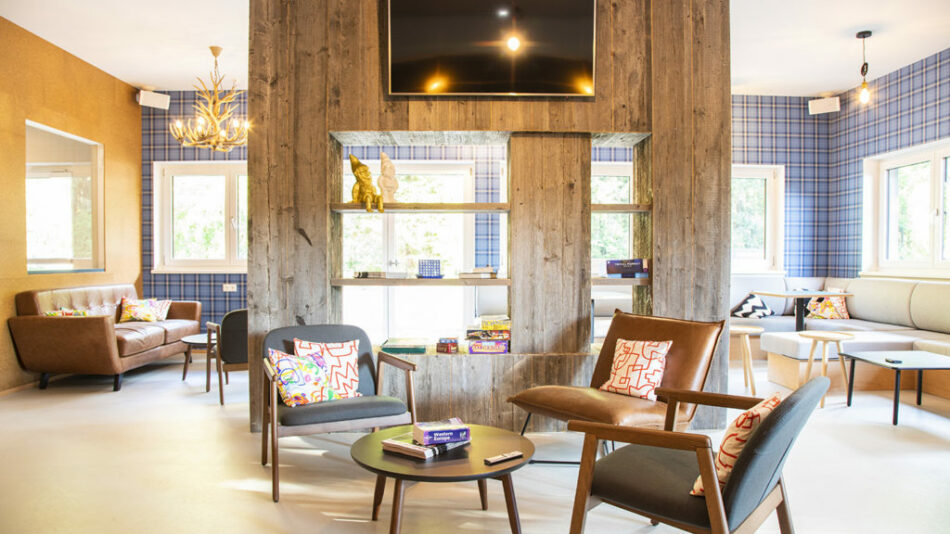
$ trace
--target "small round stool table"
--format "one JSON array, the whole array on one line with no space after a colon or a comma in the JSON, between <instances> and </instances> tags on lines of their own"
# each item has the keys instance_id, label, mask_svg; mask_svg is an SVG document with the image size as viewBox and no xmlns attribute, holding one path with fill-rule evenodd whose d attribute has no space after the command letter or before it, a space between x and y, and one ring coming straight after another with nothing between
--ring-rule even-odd
<instances>
[{"instance_id":1,"label":"small round stool table","mask_svg":"<svg viewBox=\"0 0 950 534\"><path fill-rule=\"evenodd\" d=\"M853 339L854 335L849 333L829 331L800 331L798 333L801 337L812 340L808 362L806 369L804 380L799 376L798 386L801 387L803 381L810 378L815 353L818 343L822 343L822 359L821 376L827 377L828 355L829 357L828 343L834 343L837 349L839 362L841 366L843 380L846 388L848 383L848 375L843 357L840 355L843 351L841 344L842 341ZM823 394L820 405L823 409L825 402L825 398Z\"/></svg>"},{"instance_id":2,"label":"small round stool table","mask_svg":"<svg viewBox=\"0 0 950 534\"><path fill-rule=\"evenodd\" d=\"M763 327L740 325L730 325L729 330L730 337L737 337L740 344L740 351L742 355L745 387L751 387L752 396L756 396L756 389L754 379L751 352L750 335L760 334L764 331Z\"/></svg>"},{"instance_id":3,"label":"small round stool table","mask_svg":"<svg viewBox=\"0 0 950 534\"><path fill-rule=\"evenodd\" d=\"M182 380L186 379L189 366L192 360L192 348L206 349L206 392L210 391L211 369L210 362L216 341L216 337L212 333L210 336L206 333L199 333L185 336L180 340L187 345ZM209 340L211 345L209 347Z\"/></svg>"}]
</instances>

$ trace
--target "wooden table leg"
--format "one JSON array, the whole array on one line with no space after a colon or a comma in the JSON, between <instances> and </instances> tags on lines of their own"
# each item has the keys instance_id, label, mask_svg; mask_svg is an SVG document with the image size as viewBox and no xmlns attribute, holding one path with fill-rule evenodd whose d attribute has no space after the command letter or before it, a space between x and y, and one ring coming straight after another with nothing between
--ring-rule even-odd
<instances>
[{"instance_id":1,"label":"wooden table leg","mask_svg":"<svg viewBox=\"0 0 950 534\"><path fill-rule=\"evenodd\" d=\"M401 527L401 520L404 492L403 479L395 478L393 505L390 528L390 534L399 534Z\"/></svg>"},{"instance_id":2,"label":"wooden table leg","mask_svg":"<svg viewBox=\"0 0 950 534\"><path fill-rule=\"evenodd\" d=\"M520 520L519 518L513 484L510 474L507 474L497 478L502 482L504 491L509 519L509 522L512 534L521 534Z\"/></svg>"},{"instance_id":3,"label":"wooden table leg","mask_svg":"<svg viewBox=\"0 0 950 534\"><path fill-rule=\"evenodd\" d=\"M206 349L206 392L210 392L211 378L211 367L212 351L210 347Z\"/></svg>"},{"instance_id":4,"label":"wooden table leg","mask_svg":"<svg viewBox=\"0 0 950 534\"><path fill-rule=\"evenodd\" d=\"M191 351L192 351L190 344L186 349L185 356L185 363L184 361L182 380L184 381L186 378L190 361L192 357Z\"/></svg>"},{"instance_id":5,"label":"wooden table leg","mask_svg":"<svg viewBox=\"0 0 950 534\"><path fill-rule=\"evenodd\" d=\"M893 411L892 424L896 426L898 423L898 415L900 395L901 377L901 369L895 369L895 388L893 406Z\"/></svg>"},{"instance_id":6,"label":"wooden table leg","mask_svg":"<svg viewBox=\"0 0 950 534\"><path fill-rule=\"evenodd\" d=\"M488 505L487 481L484 479L477 480L482 510L488 510Z\"/></svg>"},{"instance_id":7,"label":"wooden table leg","mask_svg":"<svg viewBox=\"0 0 950 534\"><path fill-rule=\"evenodd\" d=\"M823 377L827 377L827 372L829 351L828 342L823 340L822 345L822 361L821 374ZM825 395L823 395L820 402L820 407L824 409L825 401Z\"/></svg>"},{"instance_id":8,"label":"wooden table leg","mask_svg":"<svg viewBox=\"0 0 950 534\"><path fill-rule=\"evenodd\" d=\"M804 383L810 379L814 358L814 354L817 347L818 340L813 338L809 354L808 362L803 380L799 374L798 386L796 387L800 388Z\"/></svg>"},{"instance_id":9,"label":"wooden table leg","mask_svg":"<svg viewBox=\"0 0 950 534\"><path fill-rule=\"evenodd\" d=\"M380 507L384 494L386 478L384 475L377 475L377 480L376 480L372 513L372 520L377 521Z\"/></svg>"},{"instance_id":10,"label":"wooden table leg","mask_svg":"<svg viewBox=\"0 0 950 534\"><path fill-rule=\"evenodd\" d=\"M851 407L853 393L854 381L855 367L856 359L851 357L850 364L850 373L848 373L848 379L847 402L847 406Z\"/></svg>"}]
</instances>

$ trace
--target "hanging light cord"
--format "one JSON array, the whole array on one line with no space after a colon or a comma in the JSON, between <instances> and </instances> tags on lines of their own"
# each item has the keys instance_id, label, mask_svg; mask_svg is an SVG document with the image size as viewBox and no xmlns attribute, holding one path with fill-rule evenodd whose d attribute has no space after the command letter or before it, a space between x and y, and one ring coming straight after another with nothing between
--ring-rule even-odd
<instances>
[{"instance_id":1,"label":"hanging light cord","mask_svg":"<svg viewBox=\"0 0 950 534\"><path fill-rule=\"evenodd\" d=\"M866 80L866 75L868 71L868 64L866 60L866 38L862 38L862 60L863 62L860 70L863 80Z\"/></svg>"}]
</instances>

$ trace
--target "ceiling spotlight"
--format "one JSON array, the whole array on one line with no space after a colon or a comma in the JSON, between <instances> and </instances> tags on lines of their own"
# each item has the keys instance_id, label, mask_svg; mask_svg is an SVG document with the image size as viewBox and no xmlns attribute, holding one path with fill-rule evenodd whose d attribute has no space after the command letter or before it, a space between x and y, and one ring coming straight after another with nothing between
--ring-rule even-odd
<instances>
[{"instance_id":1,"label":"ceiling spotlight","mask_svg":"<svg viewBox=\"0 0 950 534\"><path fill-rule=\"evenodd\" d=\"M855 37L862 40L862 65L860 69L860 73L862 77L862 82L859 93L859 100L861 104L867 104L870 100L870 93L866 79L866 75L868 71L868 64L866 60L866 39L872 35L871 31L865 30L857 33Z\"/></svg>"},{"instance_id":2,"label":"ceiling spotlight","mask_svg":"<svg viewBox=\"0 0 950 534\"><path fill-rule=\"evenodd\" d=\"M504 18L509 16L510 12L508 8L499 8L497 11L497 16L501 18Z\"/></svg>"},{"instance_id":3,"label":"ceiling spotlight","mask_svg":"<svg viewBox=\"0 0 950 534\"><path fill-rule=\"evenodd\" d=\"M514 52L518 51L521 46L521 41L518 37L513 35L508 38L505 43L508 49Z\"/></svg>"}]
</instances>

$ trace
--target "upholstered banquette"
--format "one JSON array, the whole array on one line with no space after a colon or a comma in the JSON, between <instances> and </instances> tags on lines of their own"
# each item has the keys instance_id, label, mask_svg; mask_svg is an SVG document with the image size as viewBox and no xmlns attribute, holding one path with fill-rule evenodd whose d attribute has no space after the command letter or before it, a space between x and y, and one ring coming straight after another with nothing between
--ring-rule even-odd
<instances>
[{"instance_id":1,"label":"upholstered banquette","mask_svg":"<svg viewBox=\"0 0 950 534\"><path fill-rule=\"evenodd\" d=\"M138 294L132 284L96 286L26 291L15 295L17 316L9 318L8 322L20 364L25 370L41 373L41 387L45 387L50 374L71 373L116 376L115 389L119 388L121 375L127 370L186 351L188 347L181 338L200 332L201 303L192 301L178 301L171 304L166 320L154 322L118 322L122 297L136 299ZM80 317L49 317L45 313L63 309L82 310L90 315Z\"/></svg>"}]
</instances>

